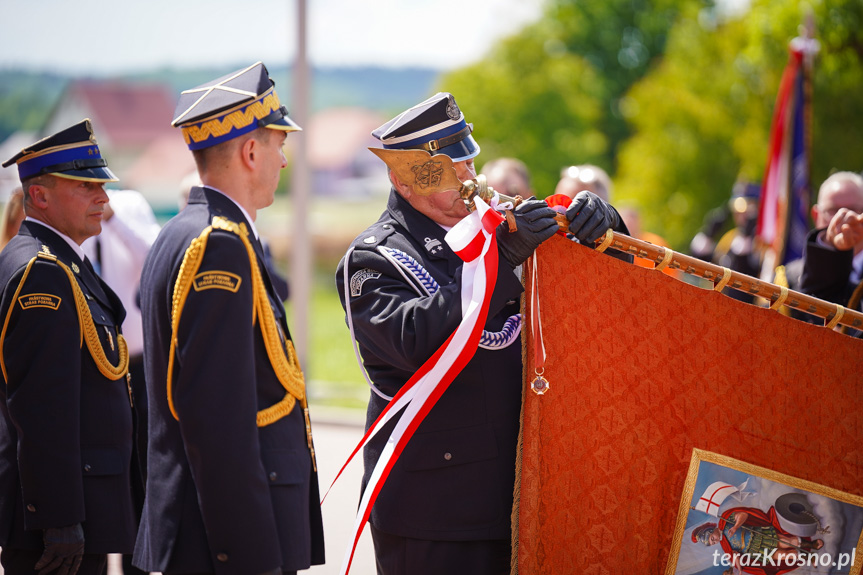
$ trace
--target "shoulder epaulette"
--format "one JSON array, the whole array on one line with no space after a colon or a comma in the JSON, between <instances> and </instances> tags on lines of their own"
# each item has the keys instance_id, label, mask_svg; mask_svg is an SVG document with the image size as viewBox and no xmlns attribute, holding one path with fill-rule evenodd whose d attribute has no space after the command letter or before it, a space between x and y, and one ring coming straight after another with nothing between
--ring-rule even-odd
<instances>
[{"instance_id":1,"label":"shoulder epaulette","mask_svg":"<svg viewBox=\"0 0 863 575\"><path fill-rule=\"evenodd\" d=\"M100 373L110 380L115 381L125 376L128 372L129 357L127 344L123 335L118 333L119 362L115 367L106 356L93 321L89 306L74 274L71 269L43 246L42 250L28 262L8 310L0 337L0 364L4 377L8 381L3 350L7 328L17 300L34 264L38 259L52 262L58 265L68 277L73 294L80 330L80 346L85 340L88 349Z\"/></svg>"},{"instance_id":2,"label":"shoulder epaulette","mask_svg":"<svg viewBox=\"0 0 863 575\"><path fill-rule=\"evenodd\" d=\"M355 239L354 243L356 247L367 249L373 249L384 239L394 232L394 227L392 223L388 222L380 225L374 225L365 231Z\"/></svg>"}]
</instances>

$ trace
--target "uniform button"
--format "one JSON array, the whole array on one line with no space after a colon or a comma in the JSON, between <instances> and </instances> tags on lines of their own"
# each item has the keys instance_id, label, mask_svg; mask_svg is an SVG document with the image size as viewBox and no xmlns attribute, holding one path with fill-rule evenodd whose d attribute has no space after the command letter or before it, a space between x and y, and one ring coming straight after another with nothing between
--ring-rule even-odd
<instances>
[{"instance_id":1,"label":"uniform button","mask_svg":"<svg viewBox=\"0 0 863 575\"><path fill-rule=\"evenodd\" d=\"M391 229L392 226L388 224L386 224L382 226L384 230L388 230Z\"/></svg>"},{"instance_id":2,"label":"uniform button","mask_svg":"<svg viewBox=\"0 0 863 575\"><path fill-rule=\"evenodd\" d=\"M278 477L276 472L271 472L269 475L269 480L271 481L275 481L277 478Z\"/></svg>"},{"instance_id":3,"label":"uniform button","mask_svg":"<svg viewBox=\"0 0 863 575\"><path fill-rule=\"evenodd\" d=\"M362 241L367 244L371 244L375 243L376 239L376 237L374 236L369 236Z\"/></svg>"},{"instance_id":4,"label":"uniform button","mask_svg":"<svg viewBox=\"0 0 863 575\"><path fill-rule=\"evenodd\" d=\"M452 458L452 454L448 452L447 451L444 455L444 459L449 462Z\"/></svg>"},{"instance_id":5,"label":"uniform button","mask_svg":"<svg viewBox=\"0 0 863 575\"><path fill-rule=\"evenodd\" d=\"M228 560L228 555L224 553L219 553L215 556L219 562L226 563Z\"/></svg>"},{"instance_id":6,"label":"uniform button","mask_svg":"<svg viewBox=\"0 0 863 575\"><path fill-rule=\"evenodd\" d=\"M89 464L85 464L84 467L84 471L87 472L91 471L91 465Z\"/></svg>"},{"instance_id":7,"label":"uniform button","mask_svg":"<svg viewBox=\"0 0 863 575\"><path fill-rule=\"evenodd\" d=\"M28 512L36 512L36 509L34 505L32 504L28 504L26 508Z\"/></svg>"}]
</instances>

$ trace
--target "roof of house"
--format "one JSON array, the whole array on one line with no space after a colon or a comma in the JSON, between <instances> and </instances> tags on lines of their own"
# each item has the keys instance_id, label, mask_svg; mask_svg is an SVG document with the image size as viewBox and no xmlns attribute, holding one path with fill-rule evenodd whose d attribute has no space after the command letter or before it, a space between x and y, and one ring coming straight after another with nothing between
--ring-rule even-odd
<instances>
[{"instance_id":1,"label":"roof of house","mask_svg":"<svg viewBox=\"0 0 863 575\"><path fill-rule=\"evenodd\" d=\"M80 80L69 85L64 99L77 98L90 112L104 138L116 147L128 147L146 146L160 136L175 131L171 126L174 105L173 98L166 86L159 84L144 84L116 81Z\"/></svg>"},{"instance_id":2,"label":"roof of house","mask_svg":"<svg viewBox=\"0 0 863 575\"><path fill-rule=\"evenodd\" d=\"M311 117L309 124L298 137L308 137L308 158L310 166L314 169L328 169L339 168L351 163L356 154L371 146L380 144L370 133L387 119L376 112L367 109L347 107L349 108L332 108L324 110Z\"/></svg>"}]
</instances>

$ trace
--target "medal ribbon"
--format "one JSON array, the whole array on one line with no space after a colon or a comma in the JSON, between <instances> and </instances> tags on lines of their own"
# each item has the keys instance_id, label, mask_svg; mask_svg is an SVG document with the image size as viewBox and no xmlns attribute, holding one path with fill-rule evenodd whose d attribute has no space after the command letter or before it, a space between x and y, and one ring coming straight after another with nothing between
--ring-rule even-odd
<instances>
[{"instance_id":1,"label":"medal ribbon","mask_svg":"<svg viewBox=\"0 0 863 575\"><path fill-rule=\"evenodd\" d=\"M542 331L538 283L538 256L535 252L531 258L531 300L530 315L531 335L534 341L534 368L536 376L531 385L533 391L540 395L544 394L548 388L548 381L543 377L546 354Z\"/></svg>"},{"instance_id":2,"label":"medal ribbon","mask_svg":"<svg viewBox=\"0 0 863 575\"><path fill-rule=\"evenodd\" d=\"M540 305L538 287L538 258L535 252L531 259L532 272L531 275L531 326L532 334L535 340L534 350L535 362L534 369L539 369L543 368L546 357L546 351L544 345L541 322Z\"/></svg>"},{"instance_id":3,"label":"medal ribbon","mask_svg":"<svg viewBox=\"0 0 863 575\"><path fill-rule=\"evenodd\" d=\"M477 350L497 278L498 260L495 229L504 219L481 199L476 199L476 210L462 220L446 234L446 242L465 263L462 268L461 287L462 321L451 336L395 395L352 452L333 481L333 486L353 458L385 424L403 409L403 413L388 439L376 464L363 494L356 517L352 544L346 551L340 573L345 575L349 572L356 546L376 500L393 466L417 428L452 381L472 358Z\"/></svg>"}]
</instances>

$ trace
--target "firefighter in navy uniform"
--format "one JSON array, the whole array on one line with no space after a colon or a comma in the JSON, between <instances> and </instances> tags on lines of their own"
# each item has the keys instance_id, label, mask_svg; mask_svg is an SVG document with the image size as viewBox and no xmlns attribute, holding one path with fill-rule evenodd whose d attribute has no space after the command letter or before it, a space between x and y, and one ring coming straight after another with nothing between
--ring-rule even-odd
<instances>
[{"instance_id":1,"label":"firefighter in navy uniform","mask_svg":"<svg viewBox=\"0 0 863 575\"><path fill-rule=\"evenodd\" d=\"M24 192L25 222L0 255L0 316L4 322L0 339L0 364L4 379L0 423L0 556L7 575L23 573L97 574L106 572L107 553L129 553L133 549L136 529L131 491L132 415L127 377L128 352L119 327L126 315L120 300L95 273L79 245L86 239L100 233L102 211L108 200L103 183L117 180L102 157L88 119L26 147L2 166L17 165Z\"/></svg>"},{"instance_id":2,"label":"firefighter in navy uniform","mask_svg":"<svg viewBox=\"0 0 863 575\"><path fill-rule=\"evenodd\" d=\"M510 573L512 505L522 389L522 347L520 343L520 298L523 291L519 267L539 245L558 230L553 211L543 201L527 200L512 212L518 229L510 233L504 223L497 231L500 266L488 313L483 343L425 418L393 467L371 511L370 524L379 575L415 575L449 573L499 574ZM456 189L424 196L419 181L401 181L394 170L390 170L391 190L387 207L379 220L355 239L336 273L336 282L372 385L367 415L367 427L373 423L395 394L452 334L462 319L461 297L462 261L445 242L445 232L469 214ZM373 132L387 150L421 149L450 157L460 181L476 178L472 160L481 151L451 93L440 93L406 111ZM610 227L626 232L616 211L593 193L581 191L567 212L571 232L581 241L590 245ZM364 452L364 488L395 423L395 417L369 444Z\"/></svg>"},{"instance_id":3,"label":"firefighter in navy uniform","mask_svg":"<svg viewBox=\"0 0 863 575\"><path fill-rule=\"evenodd\" d=\"M287 162L282 149L287 133L300 129L288 116L262 63L258 63L181 94L173 124L180 127L196 161L203 187L192 187L186 207L163 227L145 262L140 286L145 346L145 365L150 413L147 493L133 563L141 569L171 574L208 573L245 575L292 573L323 562L323 538L316 467L302 374L290 339L284 309L266 269L264 253L254 223L258 210L272 204L280 172Z\"/></svg>"}]
</instances>

